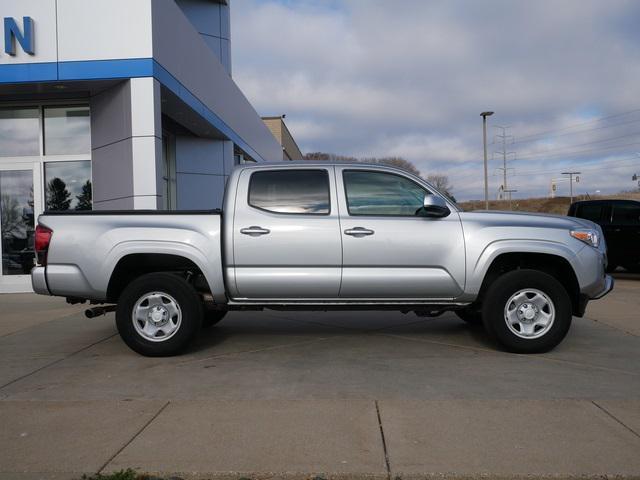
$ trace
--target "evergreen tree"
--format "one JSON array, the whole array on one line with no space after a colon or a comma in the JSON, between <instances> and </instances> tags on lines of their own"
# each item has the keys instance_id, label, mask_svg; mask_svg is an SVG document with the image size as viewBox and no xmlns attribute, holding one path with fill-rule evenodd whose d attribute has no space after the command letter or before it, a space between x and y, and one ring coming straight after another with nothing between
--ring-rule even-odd
<instances>
[{"instance_id":1,"label":"evergreen tree","mask_svg":"<svg viewBox=\"0 0 640 480\"><path fill-rule=\"evenodd\" d=\"M87 180L83 186L82 185L82 190L80 195L76 196L77 202L78 202L75 208L77 210L92 210L92 185L90 180Z\"/></svg>"},{"instance_id":2,"label":"evergreen tree","mask_svg":"<svg viewBox=\"0 0 640 480\"><path fill-rule=\"evenodd\" d=\"M63 211L69 209L71 202L71 194L67 188L65 182L57 177L51 180L47 185L47 190L46 195L47 199L47 209L54 211Z\"/></svg>"}]
</instances>

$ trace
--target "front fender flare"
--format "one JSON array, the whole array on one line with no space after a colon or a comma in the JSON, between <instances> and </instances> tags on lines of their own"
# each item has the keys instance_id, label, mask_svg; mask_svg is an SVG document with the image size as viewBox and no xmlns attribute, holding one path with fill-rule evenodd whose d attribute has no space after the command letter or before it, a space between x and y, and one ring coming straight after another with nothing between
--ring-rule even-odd
<instances>
[{"instance_id":1,"label":"front fender flare","mask_svg":"<svg viewBox=\"0 0 640 480\"><path fill-rule=\"evenodd\" d=\"M507 240L497 240L488 244L483 250L475 262L469 262L467 269L467 284L466 293L477 295L479 292L485 277L494 260L501 255L509 253L531 253L552 255L563 258L572 266L580 262L577 257L579 251L571 250L566 244L548 240L516 239L511 239Z\"/></svg>"}]
</instances>

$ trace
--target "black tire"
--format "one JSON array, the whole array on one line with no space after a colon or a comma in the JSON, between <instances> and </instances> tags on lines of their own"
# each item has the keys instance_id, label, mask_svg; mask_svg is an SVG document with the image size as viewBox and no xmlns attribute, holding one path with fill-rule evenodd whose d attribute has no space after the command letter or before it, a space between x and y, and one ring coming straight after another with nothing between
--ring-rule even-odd
<instances>
[{"instance_id":1,"label":"black tire","mask_svg":"<svg viewBox=\"0 0 640 480\"><path fill-rule=\"evenodd\" d=\"M202 323L203 312L201 302L194 288L185 280L177 275L166 273L151 273L139 277L130 283L124 290L119 299L116 311L116 325L122 339L130 348L141 355L153 357L176 355L185 350L197 335ZM179 309L180 321L173 322L177 325L171 335L164 340L151 341L147 338L134 327L133 313L138 301L147 295L155 292L160 292L168 297L172 297ZM140 321L138 325L142 328Z\"/></svg>"},{"instance_id":2,"label":"black tire","mask_svg":"<svg viewBox=\"0 0 640 480\"><path fill-rule=\"evenodd\" d=\"M606 272L609 273L613 273L618 267L618 265L613 263L609 262L606 268Z\"/></svg>"},{"instance_id":3,"label":"black tire","mask_svg":"<svg viewBox=\"0 0 640 480\"><path fill-rule=\"evenodd\" d=\"M494 281L488 289L483 302L483 321L486 331L492 337L508 351L516 353L539 353L549 351L559 344L565 337L570 327L572 319L572 303L566 290L555 278L548 274L534 270L521 269L509 272L504 274ZM512 331L508 325L505 316L505 309L512 296L524 289L534 289L544 294L552 303L542 308L548 313L551 306L556 311L553 321L546 331L543 327L532 335L541 335L535 338L523 338Z\"/></svg>"},{"instance_id":4,"label":"black tire","mask_svg":"<svg viewBox=\"0 0 640 480\"><path fill-rule=\"evenodd\" d=\"M205 309L204 311L202 324L203 328L210 328L218 323L226 316L227 312L226 310L209 310Z\"/></svg>"},{"instance_id":5,"label":"black tire","mask_svg":"<svg viewBox=\"0 0 640 480\"><path fill-rule=\"evenodd\" d=\"M456 315L462 320L467 323L471 325L480 325L483 323L482 316L482 311L478 309L466 308L465 309L455 310Z\"/></svg>"}]
</instances>

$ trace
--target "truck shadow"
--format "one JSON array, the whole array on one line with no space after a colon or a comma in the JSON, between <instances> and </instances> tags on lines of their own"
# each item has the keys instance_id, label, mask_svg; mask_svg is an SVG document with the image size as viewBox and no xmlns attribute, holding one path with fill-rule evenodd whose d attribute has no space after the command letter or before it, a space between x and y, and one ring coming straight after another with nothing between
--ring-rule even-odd
<instances>
[{"instance_id":1,"label":"truck shadow","mask_svg":"<svg viewBox=\"0 0 640 480\"><path fill-rule=\"evenodd\" d=\"M619 270L615 272L611 275L617 280L627 280L640 281L640 273L624 271L623 270Z\"/></svg>"},{"instance_id":2,"label":"truck shadow","mask_svg":"<svg viewBox=\"0 0 640 480\"><path fill-rule=\"evenodd\" d=\"M303 342L323 339L342 338L358 339L358 344L369 343L375 347L376 337L394 338L465 348L498 349L497 345L490 339L481 325L468 325L450 312L439 317L425 318L386 311L378 312L268 312L232 312L219 324L213 328L203 329L197 342L190 350L191 354L206 350L209 351L225 344L243 343L249 349L265 343L270 344L280 337L284 343L298 341Z\"/></svg>"}]
</instances>

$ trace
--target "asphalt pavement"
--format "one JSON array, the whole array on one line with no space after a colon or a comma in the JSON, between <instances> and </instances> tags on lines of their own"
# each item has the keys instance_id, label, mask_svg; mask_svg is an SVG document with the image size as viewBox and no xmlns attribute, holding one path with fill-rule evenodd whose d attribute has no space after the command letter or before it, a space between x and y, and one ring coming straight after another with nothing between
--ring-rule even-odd
<instances>
[{"instance_id":1,"label":"asphalt pavement","mask_svg":"<svg viewBox=\"0 0 640 480\"><path fill-rule=\"evenodd\" d=\"M575 319L568 337L555 351L540 355L516 355L498 351L481 329L468 326L451 313L432 319L392 312L232 312L218 326L204 332L193 349L178 358L144 358L129 350L117 336L112 315L86 320L81 306L69 306L61 299L24 294L0 295L0 479L74 479L86 474L132 468L142 472L191 478L409 478L640 477L640 277L619 275L614 293L590 305L585 318Z\"/></svg>"}]
</instances>

